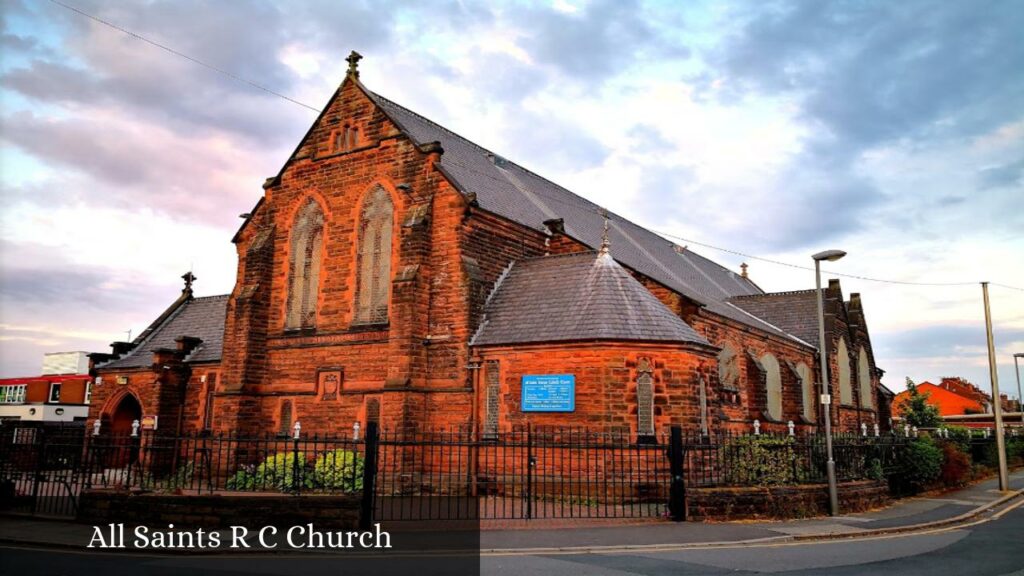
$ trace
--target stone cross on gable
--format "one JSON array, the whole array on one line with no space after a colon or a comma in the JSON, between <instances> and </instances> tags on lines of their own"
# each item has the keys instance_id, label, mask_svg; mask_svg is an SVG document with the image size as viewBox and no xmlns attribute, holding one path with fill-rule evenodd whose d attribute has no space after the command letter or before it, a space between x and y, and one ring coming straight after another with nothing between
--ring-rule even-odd
<instances>
[{"instance_id":1,"label":"stone cross on gable","mask_svg":"<svg viewBox=\"0 0 1024 576\"><path fill-rule=\"evenodd\" d=\"M359 78L358 64L359 60L360 60L364 57L357 52L353 50L350 54L345 60L349 63L347 74L355 78Z\"/></svg>"},{"instance_id":2,"label":"stone cross on gable","mask_svg":"<svg viewBox=\"0 0 1024 576\"><path fill-rule=\"evenodd\" d=\"M191 294L192 290L192 284L197 278L190 270L181 277L185 281L185 285L183 289L183 293Z\"/></svg>"}]
</instances>

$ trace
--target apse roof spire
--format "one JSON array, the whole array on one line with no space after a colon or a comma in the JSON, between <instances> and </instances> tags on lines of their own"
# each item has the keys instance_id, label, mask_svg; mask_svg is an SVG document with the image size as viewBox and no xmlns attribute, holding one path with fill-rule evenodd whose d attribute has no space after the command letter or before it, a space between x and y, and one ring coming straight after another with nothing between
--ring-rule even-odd
<instances>
[{"instance_id":1,"label":"apse roof spire","mask_svg":"<svg viewBox=\"0 0 1024 576\"><path fill-rule=\"evenodd\" d=\"M601 214L604 221L603 228L602 241L600 251L600 255L608 254L610 250L610 245L609 234L610 222L607 211L606 209L602 209Z\"/></svg>"},{"instance_id":2,"label":"apse roof spire","mask_svg":"<svg viewBox=\"0 0 1024 576\"><path fill-rule=\"evenodd\" d=\"M354 78L359 78L358 64L359 60L360 60L364 57L353 49L350 54L346 59L349 64L347 72L347 75Z\"/></svg>"}]
</instances>

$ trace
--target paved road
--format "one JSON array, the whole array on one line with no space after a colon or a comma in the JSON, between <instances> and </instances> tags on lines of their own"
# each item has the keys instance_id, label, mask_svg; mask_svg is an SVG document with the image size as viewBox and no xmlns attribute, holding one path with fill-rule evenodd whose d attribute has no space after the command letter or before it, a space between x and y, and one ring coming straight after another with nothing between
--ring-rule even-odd
<instances>
[{"instance_id":1,"label":"paved road","mask_svg":"<svg viewBox=\"0 0 1024 576\"><path fill-rule=\"evenodd\" d=\"M758 573L850 576L854 575L991 576L1014 574L1024 576L1024 505L1019 505L996 519L971 527L922 534L860 540L650 552L628 552L609 554L490 556L480 559L481 573L487 576L575 575L580 574L604 576L635 575L706 575ZM256 576L267 574L337 575L354 574L474 574L477 558L471 558L472 565L412 558L389 560L387 567L376 564L371 568L350 557L240 556L230 557L158 557L139 555L98 554L5 547L0 547L0 574L62 575L101 574L107 576L233 574Z\"/></svg>"},{"instance_id":2,"label":"paved road","mask_svg":"<svg viewBox=\"0 0 1024 576\"><path fill-rule=\"evenodd\" d=\"M482 559L483 574L490 576L508 575L525 576L554 574L565 575L582 574L604 576L637 575L652 576L750 574L816 575L821 574L844 576L864 575L979 576L1024 575L1024 506L1018 506L998 519L968 528L924 534L846 541L791 543L757 546L653 552L548 556L486 557Z\"/></svg>"}]
</instances>

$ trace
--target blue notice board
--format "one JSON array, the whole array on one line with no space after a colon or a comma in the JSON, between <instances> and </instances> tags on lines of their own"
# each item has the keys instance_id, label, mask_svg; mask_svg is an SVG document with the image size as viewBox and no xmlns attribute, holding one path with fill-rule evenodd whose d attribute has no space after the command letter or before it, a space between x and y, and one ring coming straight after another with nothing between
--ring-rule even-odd
<instances>
[{"instance_id":1,"label":"blue notice board","mask_svg":"<svg viewBox=\"0 0 1024 576\"><path fill-rule=\"evenodd\" d=\"M554 374L552 375L523 375L522 380L521 409L525 412L573 412L575 408L575 376L571 374Z\"/></svg>"}]
</instances>

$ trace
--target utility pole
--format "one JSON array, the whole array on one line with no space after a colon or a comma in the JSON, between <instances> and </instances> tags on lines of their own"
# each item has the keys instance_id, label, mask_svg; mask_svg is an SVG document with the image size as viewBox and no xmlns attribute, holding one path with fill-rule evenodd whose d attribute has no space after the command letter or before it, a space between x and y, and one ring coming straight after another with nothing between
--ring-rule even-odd
<instances>
[{"instance_id":1,"label":"utility pole","mask_svg":"<svg viewBox=\"0 0 1024 576\"><path fill-rule=\"evenodd\" d=\"M988 354L992 392L995 427L996 443L998 455L999 491L1007 491L1009 487L1004 432L1002 417L1002 409L998 381L989 298L988 287L988 282L982 282Z\"/></svg>"},{"instance_id":2,"label":"utility pole","mask_svg":"<svg viewBox=\"0 0 1024 576\"><path fill-rule=\"evenodd\" d=\"M1020 371L1018 363L1018 358L1024 357L1024 353L1015 353L1014 356L1015 372L1018 390L1017 405L1017 411L1021 421L1024 422L1024 396L1021 391L1021 384Z\"/></svg>"}]
</instances>

